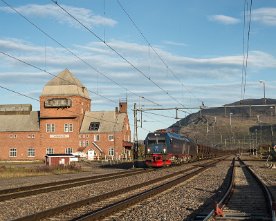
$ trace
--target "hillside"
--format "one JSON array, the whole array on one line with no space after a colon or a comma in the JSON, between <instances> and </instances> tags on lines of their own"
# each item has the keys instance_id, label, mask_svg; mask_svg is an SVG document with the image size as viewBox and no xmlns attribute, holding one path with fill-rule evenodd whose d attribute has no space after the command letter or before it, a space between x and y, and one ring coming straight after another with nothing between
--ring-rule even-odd
<instances>
[{"instance_id":1,"label":"hillside","mask_svg":"<svg viewBox=\"0 0 276 221\"><path fill-rule=\"evenodd\" d=\"M201 110L196 113L191 114L175 123L170 128L195 140L196 142L205 144L223 149L227 149L240 148L249 150L261 145L269 145L276 140L276 99L256 99L248 99L241 102L240 101L225 105L221 107L214 108L202 107Z\"/></svg>"}]
</instances>

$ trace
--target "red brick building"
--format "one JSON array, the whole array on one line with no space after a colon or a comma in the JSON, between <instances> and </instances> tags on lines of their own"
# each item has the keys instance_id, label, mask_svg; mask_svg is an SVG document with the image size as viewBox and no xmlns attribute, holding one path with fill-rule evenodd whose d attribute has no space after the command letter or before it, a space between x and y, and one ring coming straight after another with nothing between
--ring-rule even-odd
<instances>
[{"instance_id":1,"label":"red brick building","mask_svg":"<svg viewBox=\"0 0 276 221\"><path fill-rule=\"evenodd\" d=\"M0 105L0 160L40 160L44 159L46 154L68 154L73 153L92 160L97 159L110 158L115 159L130 158L131 134L127 112L127 102L123 101L119 102L119 107L112 111L103 111L91 112L91 101L88 90L83 85L70 71L66 69L46 84L40 96L40 111L32 111L32 105Z\"/></svg>"}]
</instances>

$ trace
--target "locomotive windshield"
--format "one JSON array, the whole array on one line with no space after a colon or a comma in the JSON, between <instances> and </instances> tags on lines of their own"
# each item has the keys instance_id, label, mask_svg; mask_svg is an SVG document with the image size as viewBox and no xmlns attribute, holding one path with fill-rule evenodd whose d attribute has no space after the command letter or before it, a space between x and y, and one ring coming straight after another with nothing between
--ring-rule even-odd
<instances>
[{"instance_id":1,"label":"locomotive windshield","mask_svg":"<svg viewBox=\"0 0 276 221\"><path fill-rule=\"evenodd\" d=\"M163 134L157 134L152 133L150 134L149 134L146 140L147 141L147 145L158 144L165 144L166 140L165 139L165 135Z\"/></svg>"},{"instance_id":2,"label":"locomotive windshield","mask_svg":"<svg viewBox=\"0 0 276 221\"><path fill-rule=\"evenodd\" d=\"M162 138L158 137L160 138L152 139L148 139L147 145L148 143L148 145L155 144L165 144L165 137Z\"/></svg>"}]
</instances>

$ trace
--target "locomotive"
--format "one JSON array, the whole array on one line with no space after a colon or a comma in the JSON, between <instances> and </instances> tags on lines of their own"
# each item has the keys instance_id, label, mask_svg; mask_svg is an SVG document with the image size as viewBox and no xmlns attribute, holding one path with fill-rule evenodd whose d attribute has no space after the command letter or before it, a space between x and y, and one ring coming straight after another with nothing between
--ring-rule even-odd
<instances>
[{"instance_id":1,"label":"locomotive","mask_svg":"<svg viewBox=\"0 0 276 221\"><path fill-rule=\"evenodd\" d=\"M207 146L201 145L196 144L193 140L185 136L172 132L168 132L165 130L158 130L150 134L149 132L144 142L145 144L145 162L147 166L152 167L161 167L172 164L172 162L179 162L188 161L192 159L199 158L204 158L211 155L211 148Z\"/></svg>"}]
</instances>

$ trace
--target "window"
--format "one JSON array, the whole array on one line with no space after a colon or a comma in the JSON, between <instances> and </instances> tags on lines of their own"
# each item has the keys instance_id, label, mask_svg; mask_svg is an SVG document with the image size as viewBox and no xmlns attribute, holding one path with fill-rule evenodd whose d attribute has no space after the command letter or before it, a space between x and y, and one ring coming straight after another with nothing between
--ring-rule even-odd
<instances>
[{"instance_id":1,"label":"window","mask_svg":"<svg viewBox=\"0 0 276 221\"><path fill-rule=\"evenodd\" d=\"M34 139L35 137L35 135L34 134L30 134L26 137Z\"/></svg>"},{"instance_id":2,"label":"window","mask_svg":"<svg viewBox=\"0 0 276 221\"><path fill-rule=\"evenodd\" d=\"M64 132L73 132L73 124L64 124Z\"/></svg>"},{"instance_id":3,"label":"window","mask_svg":"<svg viewBox=\"0 0 276 221\"><path fill-rule=\"evenodd\" d=\"M114 148L109 148L109 156L114 156Z\"/></svg>"},{"instance_id":4,"label":"window","mask_svg":"<svg viewBox=\"0 0 276 221\"><path fill-rule=\"evenodd\" d=\"M100 138L99 134L95 134L94 137L94 141L99 141L100 139Z\"/></svg>"},{"instance_id":5,"label":"window","mask_svg":"<svg viewBox=\"0 0 276 221\"><path fill-rule=\"evenodd\" d=\"M28 155L28 157L34 157L35 155L35 149L33 148L29 148L27 153Z\"/></svg>"},{"instance_id":6,"label":"window","mask_svg":"<svg viewBox=\"0 0 276 221\"><path fill-rule=\"evenodd\" d=\"M17 138L17 135L15 134L10 134L9 137L12 138Z\"/></svg>"},{"instance_id":7,"label":"window","mask_svg":"<svg viewBox=\"0 0 276 221\"><path fill-rule=\"evenodd\" d=\"M54 154L54 149L52 148L47 148L46 150L46 154Z\"/></svg>"},{"instance_id":8,"label":"window","mask_svg":"<svg viewBox=\"0 0 276 221\"><path fill-rule=\"evenodd\" d=\"M82 141L80 139L79 143L79 147L82 147Z\"/></svg>"},{"instance_id":9,"label":"window","mask_svg":"<svg viewBox=\"0 0 276 221\"><path fill-rule=\"evenodd\" d=\"M108 135L108 140L110 141L114 141L114 136L112 135Z\"/></svg>"},{"instance_id":10,"label":"window","mask_svg":"<svg viewBox=\"0 0 276 221\"><path fill-rule=\"evenodd\" d=\"M55 132L55 124L46 124L46 131L47 133L51 132Z\"/></svg>"},{"instance_id":11,"label":"window","mask_svg":"<svg viewBox=\"0 0 276 221\"><path fill-rule=\"evenodd\" d=\"M89 126L89 129L87 130L94 131L98 131L100 124L100 122L91 122Z\"/></svg>"},{"instance_id":12,"label":"window","mask_svg":"<svg viewBox=\"0 0 276 221\"><path fill-rule=\"evenodd\" d=\"M73 151L73 149L71 148L66 148L65 151L66 154L71 154Z\"/></svg>"},{"instance_id":13,"label":"window","mask_svg":"<svg viewBox=\"0 0 276 221\"><path fill-rule=\"evenodd\" d=\"M89 142L90 141L86 140L85 145L87 148L89 146Z\"/></svg>"},{"instance_id":14,"label":"window","mask_svg":"<svg viewBox=\"0 0 276 221\"><path fill-rule=\"evenodd\" d=\"M12 157L16 157L17 155L17 149L15 148L11 148L9 152L9 156Z\"/></svg>"}]
</instances>

